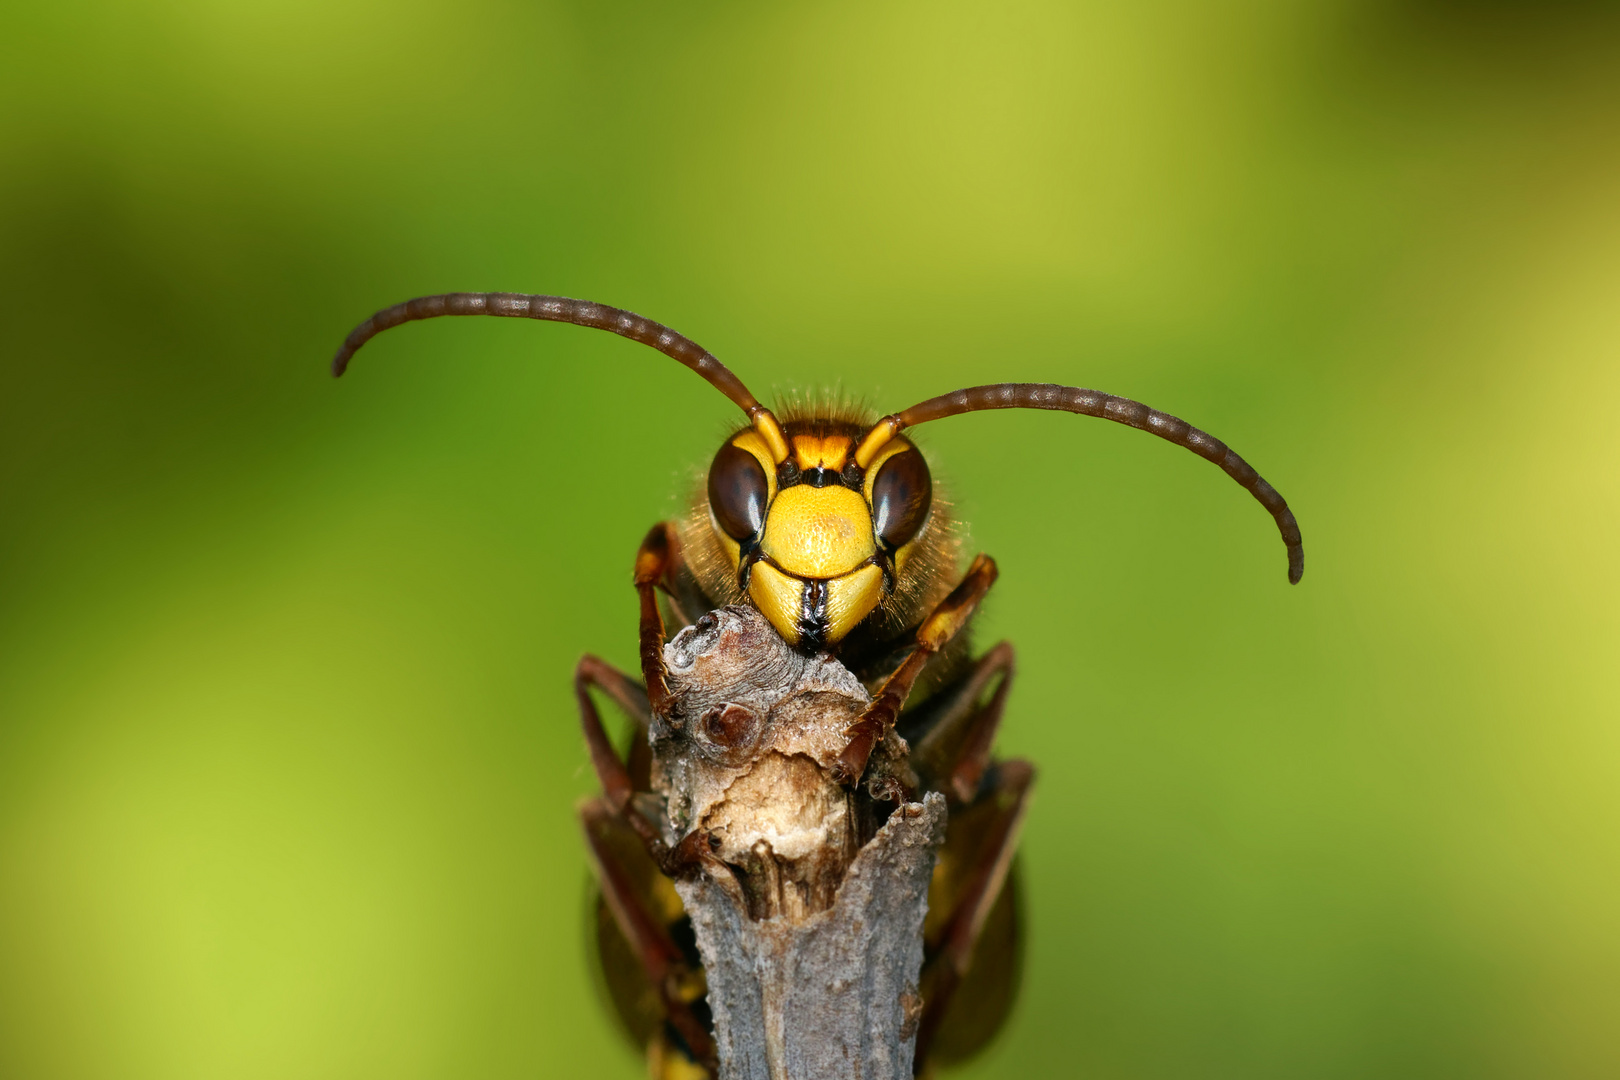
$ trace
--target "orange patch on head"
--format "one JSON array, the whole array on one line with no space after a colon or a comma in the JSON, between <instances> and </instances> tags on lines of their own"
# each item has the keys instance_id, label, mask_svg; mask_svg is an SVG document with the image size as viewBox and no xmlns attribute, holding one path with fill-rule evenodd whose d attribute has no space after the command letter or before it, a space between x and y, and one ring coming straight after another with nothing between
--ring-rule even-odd
<instances>
[{"instance_id":1,"label":"orange patch on head","mask_svg":"<svg viewBox=\"0 0 1620 1080\"><path fill-rule=\"evenodd\" d=\"M792 443L795 465L803 472L817 467L829 469L835 472L842 470L847 462L851 444L849 436L836 434L823 437L809 434L802 434L793 436Z\"/></svg>"}]
</instances>

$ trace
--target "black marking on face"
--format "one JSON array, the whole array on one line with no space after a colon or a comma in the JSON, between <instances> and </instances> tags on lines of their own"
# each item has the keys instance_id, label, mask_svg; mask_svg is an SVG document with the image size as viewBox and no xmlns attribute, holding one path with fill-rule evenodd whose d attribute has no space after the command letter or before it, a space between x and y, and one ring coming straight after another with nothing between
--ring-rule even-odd
<instances>
[{"instance_id":1,"label":"black marking on face","mask_svg":"<svg viewBox=\"0 0 1620 1080\"><path fill-rule=\"evenodd\" d=\"M801 648L812 651L819 651L824 647L830 630L827 609L829 593L828 581L819 579L810 579L803 582L801 609L798 625Z\"/></svg>"},{"instance_id":2,"label":"black marking on face","mask_svg":"<svg viewBox=\"0 0 1620 1080\"><path fill-rule=\"evenodd\" d=\"M758 537L756 536L739 542L739 553L737 585L740 590L746 593L748 588L751 568L754 563L764 558Z\"/></svg>"},{"instance_id":3,"label":"black marking on face","mask_svg":"<svg viewBox=\"0 0 1620 1080\"><path fill-rule=\"evenodd\" d=\"M884 595L889 595L893 593L896 583L896 574L893 549L880 537L878 541L878 550L866 559L864 565L876 565L882 573Z\"/></svg>"},{"instance_id":4,"label":"black marking on face","mask_svg":"<svg viewBox=\"0 0 1620 1080\"><path fill-rule=\"evenodd\" d=\"M858 491L862 490L864 479L864 471L852 464L841 470L836 470L822 466L817 466L801 471L787 462L778 468L779 489L802 484L818 489L839 485Z\"/></svg>"}]
</instances>

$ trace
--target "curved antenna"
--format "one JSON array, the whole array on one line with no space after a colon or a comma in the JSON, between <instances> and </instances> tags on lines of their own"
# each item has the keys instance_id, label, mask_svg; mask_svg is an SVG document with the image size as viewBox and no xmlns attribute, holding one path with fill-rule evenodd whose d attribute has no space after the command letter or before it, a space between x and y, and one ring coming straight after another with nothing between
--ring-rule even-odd
<instances>
[{"instance_id":1,"label":"curved antenna","mask_svg":"<svg viewBox=\"0 0 1620 1080\"><path fill-rule=\"evenodd\" d=\"M508 293L447 293L416 298L379 311L352 330L330 363L333 377L343 376L353 355L375 335L406 322L440 317L482 315L523 318L566 323L608 331L652 347L688 367L745 411L779 463L789 454L786 440L773 414L753 396L741 380L713 355L694 342L663 325L625 310L591 302L555 296Z\"/></svg>"},{"instance_id":2,"label":"curved antenna","mask_svg":"<svg viewBox=\"0 0 1620 1080\"><path fill-rule=\"evenodd\" d=\"M1016 408L1056 410L1103 418L1148 432L1183 447L1216 464L1254 496L1275 519L1288 553L1288 581L1295 584L1302 578L1304 562L1302 539L1298 523L1283 497L1240 456L1215 437L1179 419L1132 400L1088 389L1049 384L1005 383L972 387L932 398L877 421L856 450L856 463L865 469L889 440L902 429L937 419L980 410Z\"/></svg>"}]
</instances>

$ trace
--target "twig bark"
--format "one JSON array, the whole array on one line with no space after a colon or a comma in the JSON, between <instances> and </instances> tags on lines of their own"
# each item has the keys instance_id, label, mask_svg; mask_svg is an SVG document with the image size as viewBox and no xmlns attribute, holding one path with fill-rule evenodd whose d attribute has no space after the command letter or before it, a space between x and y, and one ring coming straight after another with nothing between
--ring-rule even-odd
<instances>
[{"instance_id":1,"label":"twig bark","mask_svg":"<svg viewBox=\"0 0 1620 1080\"><path fill-rule=\"evenodd\" d=\"M946 819L945 799L933 792L918 802L885 803L868 793L899 791L910 777L904 741L891 733L874 756L866 790L849 791L834 781L832 769L850 724L869 700L865 689L836 659L798 655L751 607L716 610L679 634L664 650L673 700L653 726L655 811L672 845L695 829L712 837L701 872L676 884L694 926L707 977L723 1080L910 1080L920 1004L917 988L928 887Z\"/></svg>"}]
</instances>

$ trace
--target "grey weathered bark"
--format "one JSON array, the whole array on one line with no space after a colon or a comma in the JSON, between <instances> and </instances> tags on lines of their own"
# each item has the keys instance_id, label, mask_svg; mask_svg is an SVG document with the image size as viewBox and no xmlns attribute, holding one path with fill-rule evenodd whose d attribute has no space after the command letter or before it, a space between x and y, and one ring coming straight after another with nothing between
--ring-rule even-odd
<instances>
[{"instance_id":1,"label":"grey weathered bark","mask_svg":"<svg viewBox=\"0 0 1620 1080\"><path fill-rule=\"evenodd\" d=\"M673 705L653 726L655 812L672 844L695 828L712 836L712 850L699 874L676 885L694 926L707 977L723 1080L910 1080L920 1003L917 989L928 888L946 819L945 800L937 792L897 807L879 824L886 805L836 784L831 770L849 725L869 700L863 686L833 658L799 656L753 608L733 607L715 611L679 634L665 649ZM911 780L904 741L892 734L873 757L872 784Z\"/></svg>"}]
</instances>

